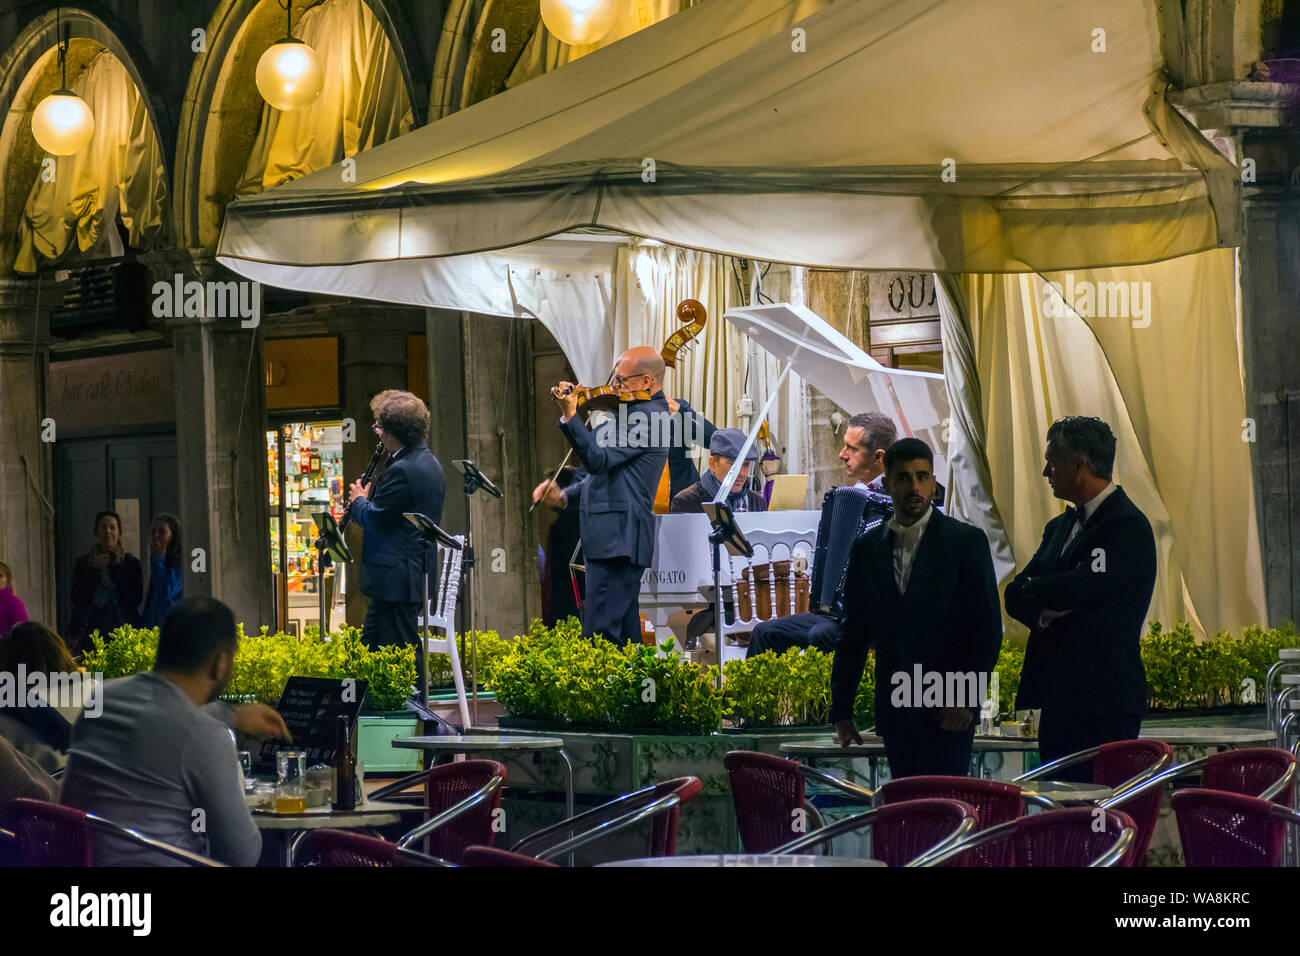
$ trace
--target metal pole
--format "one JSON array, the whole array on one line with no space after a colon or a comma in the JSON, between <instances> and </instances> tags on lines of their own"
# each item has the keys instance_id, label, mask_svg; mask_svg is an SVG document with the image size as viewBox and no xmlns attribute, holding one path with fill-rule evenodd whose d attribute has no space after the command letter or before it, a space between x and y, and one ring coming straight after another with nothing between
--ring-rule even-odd
<instances>
[{"instance_id":1,"label":"metal pole","mask_svg":"<svg viewBox=\"0 0 1300 956\"><path fill-rule=\"evenodd\" d=\"M423 542L423 608L424 626L420 649L422 665L422 701L425 708L429 708L429 700L428 647L430 620L429 597L429 542L426 536Z\"/></svg>"}]
</instances>

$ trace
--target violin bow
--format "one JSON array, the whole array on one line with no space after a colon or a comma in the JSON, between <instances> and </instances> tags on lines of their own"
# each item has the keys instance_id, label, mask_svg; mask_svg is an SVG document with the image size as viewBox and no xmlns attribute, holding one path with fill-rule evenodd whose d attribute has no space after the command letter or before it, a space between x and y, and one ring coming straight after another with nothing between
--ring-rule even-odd
<instances>
[{"instance_id":1,"label":"violin bow","mask_svg":"<svg viewBox=\"0 0 1300 956\"><path fill-rule=\"evenodd\" d=\"M563 460L545 484L542 493L531 505L528 513L532 514L543 499L551 486L555 484L559 474L566 466L573 453L573 449L571 444ZM611 384L616 373L617 366L616 364L607 377L605 385L607 386Z\"/></svg>"}]
</instances>

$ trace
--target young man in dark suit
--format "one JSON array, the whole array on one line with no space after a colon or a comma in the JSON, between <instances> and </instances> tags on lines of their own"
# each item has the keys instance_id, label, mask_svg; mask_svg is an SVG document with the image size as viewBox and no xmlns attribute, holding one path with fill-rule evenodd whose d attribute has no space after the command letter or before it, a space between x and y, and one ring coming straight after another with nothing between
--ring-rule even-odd
<instances>
[{"instance_id":1,"label":"young man in dark suit","mask_svg":"<svg viewBox=\"0 0 1300 956\"><path fill-rule=\"evenodd\" d=\"M884 455L884 488L894 502L894 518L860 538L852 550L846 580L844 634L836 647L832 677L832 718L840 745L861 741L852 712L869 647L875 647L876 727L883 739L892 777L926 774L968 775L972 750L975 714L989 685L1001 644L1002 628L994 570L986 536L981 530L938 512L931 506L936 487L931 449L920 439L906 438L891 445Z\"/></svg>"},{"instance_id":2,"label":"young man in dark suit","mask_svg":"<svg viewBox=\"0 0 1300 956\"><path fill-rule=\"evenodd\" d=\"M1111 741L1137 738L1146 708L1147 690L1139 644L1156 577L1156 547L1149 521L1118 485L1111 484L1116 440L1109 427L1097 418L1070 417L1055 422L1048 430L1044 472L1054 493L1074 506L1047 524L1038 551L1005 591L1007 613L1031 628L1015 706L1021 709L1041 709L1039 728L1040 753L1046 762ZM1062 770L1058 779L1091 782L1091 761Z\"/></svg>"},{"instance_id":3,"label":"young man in dark suit","mask_svg":"<svg viewBox=\"0 0 1300 956\"><path fill-rule=\"evenodd\" d=\"M392 391L377 411L373 428L391 457L379 481L363 486L357 481L350 485L353 519L364 532L362 559L362 592L371 599L363 627L363 639L369 647L408 643L416 648L416 667L423 687L417 620L424 592L424 552L417 529L402 516L409 511L423 514L440 524L446 490L442 468L426 444L430 418L424 402L410 392Z\"/></svg>"},{"instance_id":4,"label":"young man in dark suit","mask_svg":"<svg viewBox=\"0 0 1300 956\"><path fill-rule=\"evenodd\" d=\"M640 346L622 353L616 366L613 385L627 390L650 392L651 400L629 402L626 412L590 431L577 414L577 399L568 382L560 382L552 391L562 410L560 427L590 476L577 487L572 485L562 491L552 483L545 483L534 490L534 497L561 509L575 496L580 498L580 531L586 570L583 622L585 635L599 634L619 644L640 640L639 593L643 573L653 560L655 527L653 509L655 494L666 466L672 433L668 425L670 413L662 385L665 363L656 350Z\"/></svg>"}]
</instances>

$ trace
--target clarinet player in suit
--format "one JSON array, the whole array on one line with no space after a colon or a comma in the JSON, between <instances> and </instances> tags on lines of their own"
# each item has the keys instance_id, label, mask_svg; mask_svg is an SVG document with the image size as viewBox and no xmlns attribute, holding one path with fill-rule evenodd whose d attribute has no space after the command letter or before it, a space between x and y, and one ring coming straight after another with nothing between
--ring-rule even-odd
<instances>
[{"instance_id":1,"label":"clarinet player in suit","mask_svg":"<svg viewBox=\"0 0 1300 956\"><path fill-rule=\"evenodd\" d=\"M1055 496L1073 505L1046 525L1040 546L1028 565L1005 589L1006 613L1031 628L1015 705L1019 709L1040 709L1039 750L1045 763L1107 742L1137 738L1146 708L1147 690L1139 643L1156 580L1156 546L1149 520L1112 480L1116 440L1108 425L1097 418L1071 417L1058 420L1048 429L1044 473ZM1090 761L1061 769L1054 779L1092 782Z\"/></svg>"},{"instance_id":2,"label":"clarinet player in suit","mask_svg":"<svg viewBox=\"0 0 1300 956\"><path fill-rule=\"evenodd\" d=\"M373 428L389 455L388 464L379 480L363 486L358 480L349 486L353 519L364 532L362 556L362 591L370 600L363 628L363 639L370 648L403 643L415 647L419 686L423 686L422 656L419 652L417 620L424 591L423 547L417 529L402 516L407 512L419 512L441 523L445 493L445 482L442 468L427 446L430 415L423 401L407 391L388 390L375 412Z\"/></svg>"},{"instance_id":3,"label":"clarinet player in suit","mask_svg":"<svg viewBox=\"0 0 1300 956\"><path fill-rule=\"evenodd\" d=\"M920 439L903 438L885 450L883 487L893 500L894 518L859 538L851 552L844 593L844 632L835 650L832 674L832 718L840 745L861 741L852 710L869 648L874 646L876 658L876 720L893 778L921 774L968 775L973 746L974 720L996 663L1002 639L1002 623L993 564L987 538L981 530L938 512L932 505L936 486L931 449ZM937 673L942 691L935 696L924 690Z\"/></svg>"}]
</instances>

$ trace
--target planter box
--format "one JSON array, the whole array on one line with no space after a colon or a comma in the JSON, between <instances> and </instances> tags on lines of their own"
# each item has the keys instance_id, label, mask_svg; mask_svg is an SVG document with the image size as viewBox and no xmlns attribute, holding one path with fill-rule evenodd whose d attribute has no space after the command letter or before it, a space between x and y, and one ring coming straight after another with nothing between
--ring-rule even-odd
<instances>
[{"instance_id":1,"label":"planter box","mask_svg":"<svg viewBox=\"0 0 1300 956\"><path fill-rule=\"evenodd\" d=\"M580 810L667 779L691 774L701 779L702 794L682 809L679 824L678 854L736 852L740 850L726 771L721 762L726 752L743 749L778 754L781 742L821 734L806 728L782 733L679 736L652 734L578 732L556 727L507 728L512 735L561 737L575 769L575 792ZM564 769L560 757L553 753L509 755L494 751L490 756L508 765L506 806L507 833L498 838L498 845L509 845L538 829L563 818ZM633 833L592 847L601 860L644 855L644 846ZM472 733L499 733L496 728L476 728Z\"/></svg>"},{"instance_id":2,"label":"planter box","mask_svg":"<svg viewBox=\"0 0 1300 956\"><path fill-rule=\"evenodd\" d=\"M357 749L358 761L363 762L367 773L411 773L422 769L422 751L393 748L390 742L395 738L421 735L423 731L423 722L411 712L402 711L384 715L358 717L357 734Z\"/></svg>"}]
</instances>

